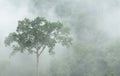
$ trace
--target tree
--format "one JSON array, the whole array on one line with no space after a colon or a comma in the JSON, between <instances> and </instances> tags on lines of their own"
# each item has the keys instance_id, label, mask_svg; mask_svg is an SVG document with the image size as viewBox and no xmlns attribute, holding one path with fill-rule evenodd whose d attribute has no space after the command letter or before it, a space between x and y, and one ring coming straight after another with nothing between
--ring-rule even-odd
<instances>
[{"instance_id":1,"label":"tree","mask_svg":"<svg viewBox=\"0 0 120 76\"><path fill-rule=\"evenodd\" d=\"M53 48L54 50L55 45L60 43L61 44L64 46L69 46L73 43L71 43L72 39L70 36L70 33L68 28L63 26L63 24L59 22L50 22L45 19L46 18L40 17L36 17L35 19L31 20L27 18L26 18L22 20L18 21L18 26L15 32L10 33L8 36L9 37L6 37L5 41L5 45L8 46L12 47L13 49L12 55L13 54L17 52L25 53L23 52L27 51L31 54L35 54L36 56L36 72L37 76L39 76L39 72L38 68L39 64L39 58L40 56L46 48L47 48L50 54L54 54Z\"/></svg>"},{"instance_id":2,"label":"tree","mask_svg":"<svg viewBox=\"0 0 120 76\"><path fill-rule=\"evenodd\" d=\"M111 72L106 73L105 76L114 76L114 74L111 70Z\"/></svg>"}]
</instances>

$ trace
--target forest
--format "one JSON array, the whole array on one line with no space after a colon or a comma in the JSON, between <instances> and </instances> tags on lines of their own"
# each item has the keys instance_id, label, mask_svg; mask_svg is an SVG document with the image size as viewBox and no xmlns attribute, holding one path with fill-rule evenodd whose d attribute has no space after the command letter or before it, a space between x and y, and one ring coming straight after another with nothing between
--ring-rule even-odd
<instances>
[{"instance_id":1,"label":"forest","mask_svg":"<svg viewBox=\"0 0 120 76\"><path fill-rule=\"evenodd\" d=\"M0 76L119 76L120 74L120 58L119 60L120 54L120 16L120 0L0 0L0 57Z\"/></svg>"}]
</instances>

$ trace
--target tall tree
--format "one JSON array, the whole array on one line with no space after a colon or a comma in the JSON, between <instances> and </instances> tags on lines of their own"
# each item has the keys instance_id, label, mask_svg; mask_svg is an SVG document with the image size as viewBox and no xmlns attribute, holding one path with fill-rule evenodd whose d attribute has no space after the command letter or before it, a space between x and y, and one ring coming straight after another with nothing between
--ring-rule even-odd
<instances>
[{"instance_id":1,"label":"tall tree","mask_svg":"<svg viewBox=\"0 0 120 76\"><path fill-rule=\"evenodd\" d=\"M36 75L39 76L39 69L38 71L39 63L39 58L40 56L47 47L49 53L52 54L54 54L54 51L53 50L56 44L60 43L61 44L64 46L70 46L71 44L72 38L70 37L70 33L68 28L63 25L62 23L58 22L51 22L46 20L45 18L41 17L36 17L35 19L31 20L27 18L26 18L22 20L18 21L18 26L15 32L10 33L8 36L9 37L6 37L5 41L5 45L7 46L11 46L13 49L12 55L13 54L17 52L25 53L23 52L27 51L31 54L35 54L36 56Z\"/></svg>"}]
</instances>

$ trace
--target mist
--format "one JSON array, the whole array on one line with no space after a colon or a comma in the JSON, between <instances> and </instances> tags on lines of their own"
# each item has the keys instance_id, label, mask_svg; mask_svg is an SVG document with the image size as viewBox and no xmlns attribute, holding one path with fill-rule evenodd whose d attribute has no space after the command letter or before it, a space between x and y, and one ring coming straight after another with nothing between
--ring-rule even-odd
<instances>
[{"instance_id":1,"label":"mist","mask_svg":"<svg viewBox=\"0 0 120 76\"><path fill-rule=\"evenodd\" d=\"M40 57L40 64L39 68L40 72L40 76L119 76L120 74L120 69L119 65L120 61L119 56L120 58L120 51L119 53L120 47L119 48L120 42L120 24L120 1L118 0L19 0L21 1L15 0L0 0L0 37L0 76L35 76L35 56L28 53L17 53L13 56L10 55L13 49L10 47L5 47L4 41L6 37L10 33L15 31L17 27L19 19L20 20L24 20L22 19L27 18L32 19L38 16L43 17L44 17L48 20L53 22L56 21L60 21L66 26L70 28L70 33L73 39L73 41L72 45L68 48L62 47L61 45L57 45L54 50L55 51L55 55L50 56L48 52L46 49Z\"/></svg>"}]
</instances>

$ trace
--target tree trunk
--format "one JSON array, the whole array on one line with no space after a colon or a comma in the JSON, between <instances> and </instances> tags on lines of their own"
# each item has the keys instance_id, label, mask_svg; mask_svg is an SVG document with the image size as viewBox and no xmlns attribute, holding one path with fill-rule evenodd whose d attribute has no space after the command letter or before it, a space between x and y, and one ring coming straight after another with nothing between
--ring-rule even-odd
<instances>
[{"instance_id":1,"label":"tree trunk","mask_svg":"<svg viewBox=\"0 0 120 76\"><path fill-rule=\"evenodd\" d=\"M36 54L36 76L39 76L39 56L40 55Z\"/></svg>"}]
</instances>

